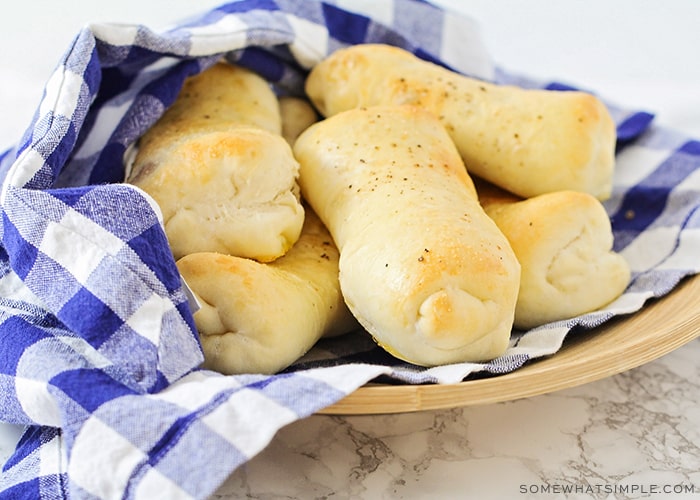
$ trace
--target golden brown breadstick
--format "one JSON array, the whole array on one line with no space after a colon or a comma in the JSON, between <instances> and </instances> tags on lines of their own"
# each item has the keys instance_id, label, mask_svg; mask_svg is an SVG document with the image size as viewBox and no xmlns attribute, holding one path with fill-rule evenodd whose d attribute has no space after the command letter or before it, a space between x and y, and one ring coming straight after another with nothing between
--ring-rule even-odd
<instances>
[{"instance_id":1,"label":"golden brown breadstick","mask_svg":"<svg viewBox=\"0 0 700 500\"><path fill-rule=\"evenodd\" d=\"M293 145L299 135L307 128L314 123L318 121L319 117L316 111L308 100L303 98L288 96L279 97L279 102L282 121L282 135L290 145Z\"/></svg>"},{"instance_id":2,"label":"golden brown breadstick","mask_svg":"<svg viewBox=\"0 0 700 500\"><path fill-rule=\"evenodd\" d=\"M520 288L515 315L515 326L524 329L531 328L550 322L574 317L604 306L619 296L630 281L630 268L622 256L612 251L613 237L609 219L601 203L589 194L571 191L548 193L524 200L488 184L476 181L477 188L482 206L508 239L522 267Z\"/></svg>"},{"instance_id":3,"label":"golden brown breadstick","mask_svg":"<svg viewBox=\"0 0 700 500\"><path fill-rule=\"evenodd\" d=\"M281 136L281 119L277 99L264 79L248 70L224 63L220 63L187 80L175 103L142 138L127 181L142 188L155 199L163 214L165 229L173 254L178 258L189 253L206 251L226 253L268 262L284 254L299 237L304 215L297 182L298 166L289 145Z\"/></svg>"},{"instance_id":4,"label":"golden brown breadstick","mask_svg":"<svg viewBox=\"0 0 700 500\"><path fill-rule=\"evenodd\" d=\"M227 374L240 373L273 373L285 368L307 352L322 335L330 336L348 332L359 327L343 302L338 283L338 252L328 232L313 211L308 209L303 231L299 239L286 255L270 263L261 263L248 259L212 253L195 253L184 257L176 262L180 272L202 306L194 315L205 357L204 367Z\"/></svg>"},{"instance_id":5,"label":"golden brown breadstick","mask_svg":"<svg viewBox=\"0 0 700 500\"><path fill-rule=\"evenodd\" d=\"M294 151L301 165L300 182L303 195L328 227L340 251L340 287L351 312L382 347L399 358L425 366L491 359L505 352L510 335L519 281L519 265L506 239L480 206L471 180L453 143L435 116L420 108L404 106L357 109L341 113L311 126L296 141Z\"/></svg>"},{"instance_id":6,"label":"golden brown breadstick","mask_svg":"<svg viewBox=\"0 0 700 500\"><path fill-rule=\"evenodd\" d=\"M338 50L313 68L306 82L307 95L323 115L330 116L345 110L361 106L410 104L423 107L437 115L456 144L469 171L523 197L567 189L587 192L601 199L608 197L611 190L616 132L608 110L599 99L588 93L522 89L511 86L500 86L469 78L419 58L402 49L385 45L363 44Z\"/></svg>"},{"instance_id":7,"label":"golden brown breadstick","mask_svg":"<svg viewBox=\"0 0 700 500\"><path fill-rule=\"evenodd\" d=\"M165 112L159 125L160 130L146 135L142 142L147 144L149 138L156 138L161 135L165 124L172 127L180 124L187 131L199 127L207 128L215 124L221 124L227 127L234 125L244 125L262 129L278 135L281 134L282 127L278 100L269 83L256 73L243 67L221 61L196 75L186 79L175 101Z\"/></svg>"}]
</instances>

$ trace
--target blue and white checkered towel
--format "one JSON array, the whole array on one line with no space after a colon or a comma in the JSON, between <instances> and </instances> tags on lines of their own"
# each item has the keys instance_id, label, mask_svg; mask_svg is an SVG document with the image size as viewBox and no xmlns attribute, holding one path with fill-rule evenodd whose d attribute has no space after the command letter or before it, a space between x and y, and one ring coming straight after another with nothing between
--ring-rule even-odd
<instances>
[{"instance_id":1,"label":"blue and white checkered towel","mask_svg":"<svg viewBox=\"0 0 700 500\"><path fill-rule=\"evenodd\" d=\"M410 382L455 382L479 371L496 374L514 370L530 359L556 352L572 327L591 328L616 315L635 312L649 299L667 294L682 278L700 270L700 142L652 125L650 114L611 108L619 130L618 168L613 197L606 204L615 228L616 247L633 266L633 281L625 294L605 310L527 332L516 332L507 355L490 363L422 369L394 360L361 335L324 341L296 365L279 375L225 376L197 369L202 357L185 293L162 230L159 209L139 190L123 183L123 154L175 98L183 79L224 57L262 73L281 93L300 94L306 71L321 58L343 45L370 42L395 44L474 77L526 86L548 86L517 77L492 66L471 20L441 10L418 0L358 3L352 12L330 1L242 0L194 17L160 34L141 26L93 25L80 32L47 82L45 93L32 123L18 145L0 158L0 236L0 420L28 426L13 455L4 467L0 487L1 498L207 498L232 471L263 449L282 426L318 411L379 376Z\"/></svg>"}]
</instances>

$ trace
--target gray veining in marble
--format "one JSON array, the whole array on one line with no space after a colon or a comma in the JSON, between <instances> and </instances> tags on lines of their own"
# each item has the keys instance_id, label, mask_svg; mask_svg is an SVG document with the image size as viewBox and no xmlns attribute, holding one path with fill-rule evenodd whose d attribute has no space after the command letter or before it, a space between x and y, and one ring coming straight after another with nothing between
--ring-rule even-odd
<instances>
[{"instance_id":1,"label":"gray veining in marble","mask_svg":"<svg viewBox=\"0 0 700 500\"><path fill-rule=\"evenodd\" d=\"M490 405L394 415L366 416L314 416L283 429L263 452L231 476L212 498L452 498L457 492L464 498L664 498L663 488L694 488L694 492L671 493L673 498L700 498L700 363L700 339L664 357L639 368L600 381L538 397ZM568 485L575 490L572 494L555 493Z\"/></svg>"}]
</instances>

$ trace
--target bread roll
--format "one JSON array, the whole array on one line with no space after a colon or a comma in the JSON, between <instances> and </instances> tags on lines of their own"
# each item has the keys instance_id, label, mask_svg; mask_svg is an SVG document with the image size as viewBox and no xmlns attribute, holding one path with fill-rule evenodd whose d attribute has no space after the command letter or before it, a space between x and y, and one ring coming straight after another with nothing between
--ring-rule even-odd
<instances>
[{"instance_id":1,"label":"bread roll","mask_svg":"<svg viewBox=\"0 0 700 500\"><path fill-rule=\"evenodd\" d=\"M127 181L140 187L153 197L163 212L165 230L175 259L194 252L218 252L256 259L265 262L282 256L299 237L304 217L297 181L298 165L287 142L281 137L281 118L278 103L267 82L252 72L225 63L221 63L187 80L175 103L141 139L132 168Z\"/></svg>"},{"instance_id":2,"label":"bread roll","mask_svg":"<svg viewBox=\"0 0 700 500\"><path fill-rule=\"evenodd\" d=\"M618 297L628 285L630 277L629 265L622 256L612 251L613 237L609 219L602 204L589 194L572 191L553 192L522 200L489 184L476 182L482 206L508 239L522 267L520 290L515 313L515 326L524 329L532 328L549 322L571 318L602 307Z\"/></svg>"},{"instance_id":3,"label":"bread roll","mask_svg":"<svg viewBox=\"0 0 700 500\"><path fill-rule=\"evenodd\" d=\"M222 124L227 127L233 124L251 126L280 135L282 130L279 102L269 83L255 72L240 66L221 61L198 74L186 79L175 101L165 112L159 124L159 130L146 136L141 142L142 147L147 145L149 138L161 137L165 125L174 128L179 125L187 131L199 127L209 127L213 124Z\"/></svg>"},{"instance_id":4,"label":"bread roll","mask_svg":"<svg viewBox=\"0 0 700 500\"><path fill-rule=\"evenodd\" d=\"M302 194L326 225L340 251L339 276L342 293L351 312L380 345L396 357L420 365L428 366L467 361L483 361L499 356L508 346L519 282L519 265L506 239L479 205L473 184L451 140L435 116L419 108L405 106L362 108L341 113L311 126L296 140L294 151L301 165L300 178Z\"/></svg>"},{"instance_id":5,"label":"bread roll","mask_svg":"<svg viewBox=\"0 0 700 500\"><path fill-rule=\"evenodd\" d=\"M374 105L409 104L424 107L437 115L455 142L469 171L523 197L530 197L547 192L569 189L587 192L601 199L607 198L611 191L616 131L608 111L601 101L589 93L522 89L511 86L498 86L464 76L423 60L400 48L383 45L365 44L338 50L313 68L307 80L306 91L312 101L323 115L329 116L351 108Z\"/></svg>"},{"instance_id":6,"label":"bread roll","mask_svg":"<svg viewBox=\"0 0 700 500\"><path fill-rule=\"evenodd\" d=\"M280 111L282 120L282 135L290 145L293 145L299 135L312 124L316 122L319 118L316 111L308 100L302 98L290 96L284 96L279 98Z\"/></svg>"},{"instance_id":7,"label":"bread roll","mask_svg":"<svg viewBox=\"0 0 700 500\"><path fill-rule=\"evenodd\" d=\"M204 353L204 367L227 374L246 373L274 373L287 367L308 351L321 336L345 333L359 327L343 302L338 283L338 252L327 230L312 211L308 210L302 233L299 239L286 255L268 264L238 257L213 253L198 253L187 255L176 262L180 272L202 306L194 315Z\"/></svg>"}]
</instances>

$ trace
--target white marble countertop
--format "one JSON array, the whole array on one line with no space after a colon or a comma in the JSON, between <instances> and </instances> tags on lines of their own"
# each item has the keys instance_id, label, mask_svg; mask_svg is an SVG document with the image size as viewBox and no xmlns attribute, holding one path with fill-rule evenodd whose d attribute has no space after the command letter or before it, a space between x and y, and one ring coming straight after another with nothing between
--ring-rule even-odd
<instances>
[{"instance_id":1,"label":"white marble countertop","mask_svg":"<svg viewBox=\"0 0 700 500\"><path fill-rule=\"evenodd\" d=\"M233 474L213 498L700 498L700 340L695 340L658 360L604 380L541 396L491 405L383 416L314 416L283 429L262 453ZM459 0L442 0L435 2L461 10L481 22L484 37L497 63L510 70L545 79L554 79L591 88L619 104L655 111L657 122L700 138L700 69L696 51L700 44L700 3L690 0L651 1L633 0L575 2ZM163 3L123 0L109 4L76 0L69 5L49 1L17 2L0 19L1 58L0 71L0 148L15 142L30 119L52 67L78 29L88 21L141 22L157 28L192 12L193 4L186 0L167 2L168 18L162 18ZM21 429L0 423L0 463L11 454ZM221 2L209 0L197 3L200 10ZM31 47L31 51L12 48Z\"/></svg>"}]
</instances>

